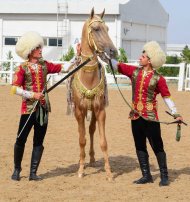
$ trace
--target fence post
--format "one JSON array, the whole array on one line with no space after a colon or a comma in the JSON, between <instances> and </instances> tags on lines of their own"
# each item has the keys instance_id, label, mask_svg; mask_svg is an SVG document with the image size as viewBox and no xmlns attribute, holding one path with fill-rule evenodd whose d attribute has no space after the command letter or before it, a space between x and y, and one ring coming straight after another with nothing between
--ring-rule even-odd
<instances>
[{"instance_id":1,"label":"fence post","mask_svg":"<svg viewBox=\"0 0 190 202\"><path fill-rule=\"evenodd\" d=\"M185 73L185 63L180 63L179 76L178 87L178 91L183 91L184 87L184 83Z\"/></svg>"},{"instance_id":2,"label":"fence post","mask_svg":"<svg viewBox=\"0 0 190 202\"><path fill-rule=\"evenodd\" d=\"M14 71L13 73L14 60L15 59L11 58L10 63L10 84L12 84L13 79L13 75Z\"/></svg>"}]
</instances>

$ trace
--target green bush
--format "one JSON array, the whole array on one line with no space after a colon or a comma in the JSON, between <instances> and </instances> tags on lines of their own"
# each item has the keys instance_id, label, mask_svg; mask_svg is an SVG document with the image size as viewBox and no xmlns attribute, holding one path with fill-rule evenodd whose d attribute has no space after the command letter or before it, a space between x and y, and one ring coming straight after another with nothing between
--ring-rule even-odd
<instances>
[{"instance_id":1,"label":"green bush","mask_svg":"<svg viewBox=\"0 0 190 202\"><path fill-rule=\"evenodd\" d=\"M160 67L158 70L158 72L164 76L168 76L175 77L179 75L179 68L173 67ZM175 56L167 56L166 59L166 64L178 64L182 61L181 60L177 55Z\"/></svg>"},{"instance_id":2,"label":"green bush","mask_svg":"<svg viewBox=\"0 0 190 202\"><path fill-rule=\"evenodd\" d=\"M160 67L158 71L161 75L166 76L167 76L170 77L168 76L175 77L179 75L179 68L175 67Z\"/></svg>"},{"instance_id":3,"label":"green bush","mask_svg":"<svg viewBox=\"0 0 190 202\"><path fill-rule=\"evenodd\" d=\"M125 48L119 48L119 54L117 58L117 60L121 62L126 63L128 62L126 53L124 49Z\"/></svg>"}]
</instances>

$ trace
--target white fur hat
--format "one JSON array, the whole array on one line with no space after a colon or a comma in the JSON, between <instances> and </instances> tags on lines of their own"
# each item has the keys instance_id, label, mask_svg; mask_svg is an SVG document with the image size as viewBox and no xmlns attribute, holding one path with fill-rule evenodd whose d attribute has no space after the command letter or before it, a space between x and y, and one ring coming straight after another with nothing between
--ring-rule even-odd
<instances>
[{"instance_id":1,"label":"white fur hat","mask_svg":"<svg viewBox=\"0 0 190 202\"><path fill-rule=\"evenodd\" d=\"M44 43L43 39L40 35L39 33L32 31L30 31L26 33L17 41L15 49L17 54L18 55L22 58L26 60L28 59L28 56L31 52L33 50L39 46L43 47Z\"/></svg>"},{"instance_id":2,"label":"white fur hat","mask_svg":"<svg viewBox=\"0 0 190 202\"><path fill-rule=\"evenodd\" d=\"M151 41L147 43L146 43L143 48L143 49L149 58L153 68L156 69L157 69L163 65L166 61L166 56L165 54L158 43L155 41Z\"/></svg>"}]
</instances>

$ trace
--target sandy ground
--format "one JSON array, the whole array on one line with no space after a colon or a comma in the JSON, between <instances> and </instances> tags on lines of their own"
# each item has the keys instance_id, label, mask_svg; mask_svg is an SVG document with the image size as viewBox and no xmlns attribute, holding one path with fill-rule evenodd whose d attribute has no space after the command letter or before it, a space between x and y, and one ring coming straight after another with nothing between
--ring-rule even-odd
<instances>
[{"instance_id":1,"label":"sandy ground","mask_svg":"<svg viewBox=\"0 0 190 202\"><path fill-rule=\"evenodd\" d=\"M136 185L131 182L141 176L136 156L134 144L131 133L130 122L128 118L129 109L124 102L115 88L109 88L109 98L110 104L107 110L106 129L106 133L109 149L110 162L114 177L114 182L107 182L105 174L103 156L99 144L99 136L97 131L95 135L96 167L88 167L89 158L88 154L89 146L89 137L87 134L86 159L86 175L83 179L79 179L77 175L79 156L77 125L74 117L66 116L66 91L65 87L59 87L49 94L52 106L52 113L50 114L49 125L44 145L45 149L38 172L44 180L38 182L29 182L28 179L32 146L32 131L27 142L22 165L21 182L15 182L10 179L13 169L13 147L15 140L18 126L21 98L17 96L12 96L9 94L10 86L0 86L0 112L1 116L0 121L1 138L0 145L0 202L15 201L22 201L26 202L31 201L100 201L104 202L117 201L172 201L190 201L190 150L190 133L189 127L182 127L182 136L180 142L176 142L175 137L176 129L176 125L162 125L162 134L168 159L168 164L170 180L170 186L166 187L159 187L159 171L156 159L150 147L148 145L151 167L154 183L143 185ZM170 87L171 92L180 112L183 116L186 122L190 123L189 106L190 92L177 92L175 85ZM161 120L172 121L172 118L165 113L166 107L159 95L159 115ZM131 89L122 88L127 100L131 100Z\"/></svg>"}]
</instances>

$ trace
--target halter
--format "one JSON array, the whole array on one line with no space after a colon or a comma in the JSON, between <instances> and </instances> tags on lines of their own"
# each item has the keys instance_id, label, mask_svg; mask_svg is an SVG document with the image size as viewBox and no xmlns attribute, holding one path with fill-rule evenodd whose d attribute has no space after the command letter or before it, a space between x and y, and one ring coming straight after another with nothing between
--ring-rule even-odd
<instances>
[{"instance_id":1,"label":"halter","mask_svg":"<svg viewBox=\"0 0 190 202\"><path fill-rule=\"evenodd\" d=\"M91 49L95 48L93 49L95 49L95 53L91 55L89 56L90 55L86 55L82 52L81 51L81 55L85 57L86 58L91 57L91 59L94 55L94 54L99 53L100 53L104 52L99 49L98 48L93 38L92 33L91 25L95 22L105 23L104 22L103 20L94 20L90 21L89 19L88 24L87 30L88 34L88 43ZM91 72L96 70L98 66L98 62L96 61L95 63L90 65L85 65L87 66L83 67L83 70L86 72ZM92 44L91 42L92 40Z\"/></svg>"},{"instance_id":2,"label":"halter","mask_svg":"<svg viewBox=\"0 0 190 202\"><path fill-rule=\"evenodd\" d=\"M103 53L104 51L99 50L92 36L92 32L91 25L95 22L105 23L104 22L103 20L91 20L93 21L89 21L88 26L88 42L90 47L93 48L94 46L95 51L99 53ZM93 44L92 46L91 41L92 39Z\"/></svg>"}]
</instances>

